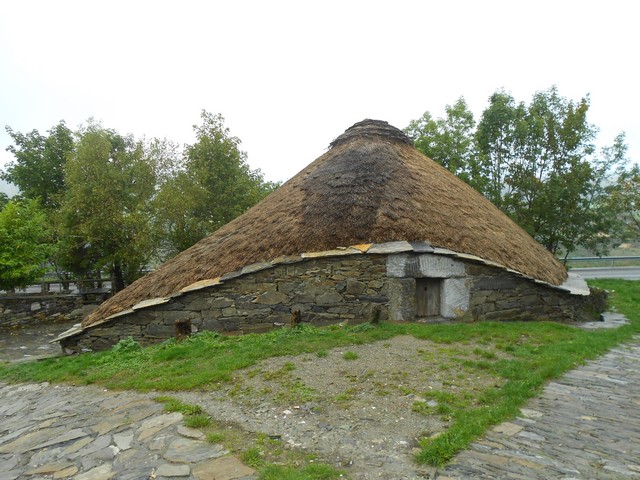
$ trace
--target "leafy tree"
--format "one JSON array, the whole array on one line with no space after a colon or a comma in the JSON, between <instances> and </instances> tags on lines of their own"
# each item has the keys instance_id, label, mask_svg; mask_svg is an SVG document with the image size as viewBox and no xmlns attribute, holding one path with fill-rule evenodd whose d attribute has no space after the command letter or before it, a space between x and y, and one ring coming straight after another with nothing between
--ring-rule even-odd
<instances>
[{"instance_id":1,"label":"leafy tree","mask_svg":"<svg viewBox=\"0 0 640 480\"><path fill-rule=\"evenodd\" d=\"M16 185L24 198L33 199L38 199L46 209L54 209L59 208L61 195L65 190L64 177L64 167L67 157L73 149L74 142L72 132L66 126L63 120L50 129L47 136L43 136L36 129L26 134L14 131L7 125L6 130L15 144L8 147L7 151L11 152L15 158L0 175L1 178Z\"/></svg>"},{"instance_id":2,"label":"leafy tree","mask_svg":"<svg viewBox=\"0 0 640 480\"><path fill-rule=\"evenodd\" d=\"M153 252L154 247L150 224L150 204L155 188L155 168L146 156L142 143L129 136L122 136L113 130L106 129L91 121L85 129L79 132L75 150L68 160L65 169L65 179L67 190L62 211L62 221L66 232L65 243L69 267L81 273L83 269L90 268L97 270L108 268L114 280L113 290L117 291L136 278L147 264Z\"/></svg>"},{"instance_id":3,"label":"leafy tree","mask_svg":"<svg viewBox=\"0 0 640 480\"><path fill-rule=\"evenodd\" d=\"M28 200L23 202L9 201L0 212L0 289L11 290L17 287L25 287L40 277L46 269L46 263L54 248L46 216L35 200Z\"/></svg>"},{"instance_id":4,"label":"leafy tree","mask_svg":"<svg viewBox=\"0 0 640 480\"><path fill-rule=\"evenodd\" d=\"M9 202L9 198L6 193L2 192L0 192L0 210Z\"/></svg>"},{"instance_id":5,"label":"leafy tree","mask_svg":"<svg viewBox=\"0 0 640 480\"><path fill-rule=\"evenodd\" d=\"M258 170L251 170L246 161L246 153L240 150L240 139L230 135L230 131L224 124L224 119L220 114L214 115L202 110L201 117L202 125L193 125L197 141L192 145L186 145L182 165L175 174L164 182L156 198L158 228L164 239L164 251L167 256L171 256L187 248L243 213L274 189L278 185L264 181L262 173Z\"/></svg>"},{"instance_id":6,"label":"leafy tree","mask_svg":"<svg viewBox=\"0 0 640 480\"><path fill-rule=\"evenodd\" d=\"M620 238L625 240L640 241L640 165L635 164L629 170L620 170L616 183L608 187L610 195L611 209L617 209L621 223ZM626 145L623 143L623 147L618 147L626 149ZM619 141L624 142L624 136Z\"/></svg>"},{"instance_id":7,"label":"leafy tree","mask_svg":"<svg viewBox=\"0 0 640 480\"><path fill-rule=\"evenodd\" d=\"M492 186L485 191L489 198L495 198L498 205L551 252L555 254L562 252L566 255L581 245L599 253L604 252L611 239L606 235L615 228L615 217L607 207L605 181L622 159L619 151L614 146L596 155L593 143L597 129L586 120L589 107L588 97L575 102L560 96L553 86L548 90L536 93L529 105L516 104L511 97L500 91L492 97L489 108L484 112L478 128L479 163L486 171L499 173L486 184Z\"/></svg>"},{"instance_id":8,"label":"leafy tree","mask_svg":"<svg viewBox=\"0 0 640 480\"><path fill-rule=\"evenodd\" d=\"M445 109L445 118L434 119L429 112L425 112L420 119L411 121L405 132L414 142L416 148L424 154L442 165L456 175L468 182L472 182L475 165L474 129L475 125L473 114L469 109L463 97L460 97L453 106L447 105Z\"/></svg>"},{"instance_id":9,"label":"leafy tree","mask_svg":"<svg viewBox=\"0 0 640 480\"><path fill-rule=\"evenodd\" d=\"M489 99L490 105L483 113L475 134L477 149L477 177L474 182L478 189L493 203L500 208L504 208L504 198L509 195L512 188L506 181L509 175L510 165L516 163L520 153L520 149L524 142L523 137L526 133L526 126L524 120L526 116L526 106L522 103L517 104L512 96L499 89Z\"/></svg>"},{"instance_id":10,"label":"leafy tree","mask_svg":"<svg viewBox=\"0 0 640 480\"><path fill-rule=\"evenodd\" d=\"M483 112L472 139L473 120L461 99L452 107L447 107L447 118L434 121L427 113L421 120L411 123L407 130L420 150L442 163L477 189L553 253L567 255L579 246L584 246L597 253L605 252L618 223L617 209L608 199L611 174L624 166L624 136L618 137L613 145L597 153L593 144L597 131L587 120L589 97L574 101L560 96L556 87L537 92L528 105L515 99L503 90L496 91L489 99L489 105Z\"/></svg>"}]
</instances>

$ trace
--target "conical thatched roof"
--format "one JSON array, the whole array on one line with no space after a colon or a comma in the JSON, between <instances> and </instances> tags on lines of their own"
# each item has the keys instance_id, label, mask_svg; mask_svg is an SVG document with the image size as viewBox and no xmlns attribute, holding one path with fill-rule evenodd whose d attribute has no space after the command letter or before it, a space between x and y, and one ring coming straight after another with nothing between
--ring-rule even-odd
<instances>
[{"instance_id":1,"label":"conical thatched roof","mask_svg":"<svg viewBox=\"0 0 640 480\"><path fill-rule=\"evenodd\" d=\"M401 131L381 121L366 120L353 126L335 140L328 151L250 210L109 299L83 321L83 326L88 326L146 299L168 296L197 281L215 278L250 264L272 260L278 257L366 243L380 243L403 240L428 242L434 246L481 257L539 280L557 285L566 279L566 270L554 257L480 194L442 167L415 150L410 141Z\"/></svg>"}]
</instances>

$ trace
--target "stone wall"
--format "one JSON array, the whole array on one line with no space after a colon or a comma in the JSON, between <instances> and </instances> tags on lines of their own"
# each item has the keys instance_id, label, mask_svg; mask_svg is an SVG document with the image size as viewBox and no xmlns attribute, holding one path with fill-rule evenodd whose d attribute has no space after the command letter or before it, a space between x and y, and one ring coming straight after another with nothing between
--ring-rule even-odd
<instances>
[{"instance_id":1,"label":"stone wall","mask_svg":"<svg viewBox=\"0 0 640 480\"><path fill-rule=\"evenodd\" d=\"M103 350L128 337L132 337L144 345L160 342L175 335L175 321L190 320L193 331L212 330L232 334L260 333L290 324L293 311L299 311L302 322L319 326L347 321L354 323L366 322L375 316L382 320L387 319L386 261L384 255L358 255L341 257L310 259L287 265L281 265L228 280L219 285L187 293L160 305L136 311L87 329L79 335L61 340L62 347L67 351Z\"/></svg>"},{"instance_id":2,"label":"stone wall","mask_svg":"<svg viewBox=\"0 0 640 480\"><path fill-rule=\"evenodd\" d=\"M318 326L347 321L354 323L369 321L373 318L400 321L432 321L457 319L463 321L499 320L538 320L571 321L590 320L598 316L603 307L595 304L590 296L577 295L530 280L501 268L483 264L477 260L429 253L366 254L307 258L286 264L256 266L222 277L221 281L202 282L190 290L165 298L145 301L113 319L63 338L60 343L68 351L103 350L130 336L145 346L176 336L176 322L190 322L192 331L211 330L231 334L259 333L290 324L293 312L299 312L300 320ZM432 279L426 283L435 284L437 293L438 314L427 318L420 318L417 286L422 278Z\"/></svg>"},{"instance_id":3,"label":"stone wall","mask_svg":"<svg viewBox=\"0 0 640 480\"><path fill-rule=\"evenodd\" d=\"M5 296L0 296L0 329L9 329L31 325L45 321L54 322L69 320L74 318L73 312L81 310L84 304L82 296L77 295L10 295Z\"/></svg>"},{"instance_id":4,"label":"stone wall","mask_svg":"<svg viewBox=\"0 0 640 480\"><path fill-rule=\"evenodd\" d=\"M569 322L598 320L606 306L606 298L596 292L588 296L573 295L568 292L530 281L513 273L506 272L501 269L477 265L466 265L470 281L470 297L469 308L462 319L480 321L485 320L502 321L527 320Z\"/></svg>"}]
</instances>

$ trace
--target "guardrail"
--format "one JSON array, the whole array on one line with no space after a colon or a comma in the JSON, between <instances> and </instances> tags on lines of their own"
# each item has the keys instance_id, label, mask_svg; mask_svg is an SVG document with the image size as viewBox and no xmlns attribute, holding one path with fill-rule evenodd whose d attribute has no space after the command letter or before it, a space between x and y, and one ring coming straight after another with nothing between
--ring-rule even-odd
<instances>
[{"instance_id":1,"label":"guardrail","mask_svg":"<svg viewBox=\"0 0 640 480\"><path fill-rule=\"evenodd\" d=\"M610 266L612 267L620 263L636 264L640 265L640 256L611 256L607 257L571 257L566 260L567 264L574 264L578 269L580 264L595 264L598 266Z\"/></svg>"}]
</instances>

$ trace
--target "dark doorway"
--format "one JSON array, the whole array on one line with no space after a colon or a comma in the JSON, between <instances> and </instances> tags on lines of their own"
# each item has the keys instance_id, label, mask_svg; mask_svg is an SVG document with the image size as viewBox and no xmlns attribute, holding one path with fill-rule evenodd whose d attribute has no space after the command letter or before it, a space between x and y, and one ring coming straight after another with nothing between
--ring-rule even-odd
<instances>
[{"instance_id":1,"label":"dark doorway","mask_svg":"<svg viewBox=\"0 0 640 480\"><path fill-rule=\"evenodd\" d=\"M416 278L416 317L420 318L429 317L435 317L440 316L440 302L442 279L426 278Z\"/></svg>"}]
</instances>

